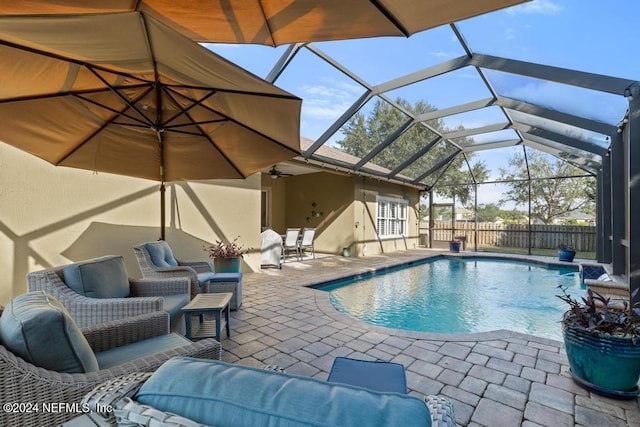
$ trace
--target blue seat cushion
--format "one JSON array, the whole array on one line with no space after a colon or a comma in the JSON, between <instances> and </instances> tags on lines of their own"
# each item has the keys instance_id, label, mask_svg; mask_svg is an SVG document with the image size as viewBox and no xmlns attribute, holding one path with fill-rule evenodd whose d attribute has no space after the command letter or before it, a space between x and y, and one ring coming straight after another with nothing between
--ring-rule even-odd
<instances>
[{"instance_id":1,"label":"blue seat cushion","mask_svg":"<svg viewBox=\"0 0 640 427\"><path fill-rule=\"evenodd\" d=\"M36 291L20 295L14 298L8 303L0 317L0 342L15 355L34 365L45 369L63 373L79 373L94 372L98 370L98 364L95 356L86 339L69 314L59 301L42 291Z\"/></svg>"},{"instance_id":2,"label":"blue seat cushion","mask_svg":"<svg viewBox=\"0 0 640 427\"><path fill-rule=\"evenodd\" d=\"M163 364L143 385L134 398L140 403L182 416L203 424L221 426L286 426L290 427L327 426L361 427L366 426L431 426L429 410L421 399L405 394L376 392L362 388L327 382L312 378L297 376L212 360L204 360L185 357L175 357Z\"/></svg>"},{"instance_id":3,"label":"blue seat cushion","mask_svg":"<svg viewBox=\"0 0 640 427\"><path fill-rule=\"evenodd\" d=\"M242 273L214 273L213 277L210 279L211 283L230 282L240 282L242 279Z\"/></svg>"},{"instance_id":4,"label":"blue seat cushion","mask_svg":"<svg viewBox=\"0 0 640 427\"><path fill-rule=\"evenodd\" d=\"M212 272L202 272L204 273L199 273L197 274L197 278L199 286L202 286L207 283L215 279L216 274Z\"/></svg>"},{"instance_id":5,"label":"blue seat cushion","mask_svg":"<svg viewBox=\"0 0 640 427\"><path fill-rule=\"evenodd\" d=\"M130 292L129 281L123 257L111 255L67 265L63 269L64 279L67 285L77 293L84 296L92 298L125 298L129 296Z\"/></svg>"},{"instance_id":6,"label":"blue seat cushion","mask_svg":"<svg viewBox=\"0 0 640 427\"><path fill-rule=\"evenodd\" d=\"M190 300L190 294L182 294L164 295L162 296L163 300L163 310L169 313L170 318L173 319L181 313L181 308L188 304Z\"/></svg>"},{"instance_id":7,"label":"blue seat cushion","mask_svg":"<svg viewBox=\"0 0 640 427\"><path fill-rule=\"evenodd\" d=\"M402 393L407 393L406 377L403 365L395 363L370 361L360 360L342 357L336 357L335 359L327 381L331 382L347 384L358 386L378 391L384 391Z\"/></svg>"},{"instance_id":8,"label":"blue seat cushion","mask_svg":"<svg viewBox=\"0 0 640 427\"><path fill-rule=\"evenodd\" d=\"M171 333L128 344L124 346L112 348L102 352L96 353L97 365L102 369L108 369L129 362L169 350L178 348L192 343L188 339L175 333Z\"/></svg>"},{"instance_id":9,"label":"blue seat cushion","mask_svg":"<svg viewBox=\"0 0 640 427\"><path fill-rule=\"evenodd\" d=\"M152 261L155 266L160 267L175 267L179 265L173 254L168 244L164 241L159 241L157 242L152 242L144 244L145 249L147 250Z\"/></svg>"}]
</instances>

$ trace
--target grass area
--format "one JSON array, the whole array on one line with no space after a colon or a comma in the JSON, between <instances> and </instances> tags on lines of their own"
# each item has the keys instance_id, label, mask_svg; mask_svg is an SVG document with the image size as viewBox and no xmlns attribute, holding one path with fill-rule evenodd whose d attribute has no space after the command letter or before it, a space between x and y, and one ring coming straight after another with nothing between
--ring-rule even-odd
<instances>
[{"instance_id":1,"label":"grass area","mask_svg":"<svg viewBox=\"0 0 640 427\"><path fill-rule=\"evenodd\" d=\"M478 251L500 253L522 254L527 255L528 253L528 248L495 246L484 245L478 247ZM557 257L558 253L557 249L540 249L532 248L530 254L535 255ZM577 252L575 258L596 260L596 252ZM473 249L473 247L468 247L468 249Z\"/></svg>"}]
</instances>

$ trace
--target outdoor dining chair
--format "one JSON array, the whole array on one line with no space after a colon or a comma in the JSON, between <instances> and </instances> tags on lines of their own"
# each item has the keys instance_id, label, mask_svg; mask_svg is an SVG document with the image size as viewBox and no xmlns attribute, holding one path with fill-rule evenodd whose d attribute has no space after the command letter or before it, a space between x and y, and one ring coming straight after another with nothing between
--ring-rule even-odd
<instances>
[{"instance_id":1,"label":"outdoor dining chair","mask_svg":"<svg viewBox=\"0 0 640 427\"><path fill-rule=\"evenodd\" d=\"M296 255L296 259L299 260L300 256L299 241L301 229L299 228L287 228L283 241L283 261L285 261L288 255L293 251L294 251Z\"/></svg>"},{"instance_id":2,"label":"outdoor dining chair","mask_svg":"<svg viewBox=\"0 0 640 427\"><path fill-rule=\"evenodd\" d=\"M306 249L310 249L313 257L315 260L315 254L314 243L316 228L310 228L306 227L302 229L301 237L299 241L298 246L299 254L300 258L303 258Z\"/></svg>"}]
</instances>

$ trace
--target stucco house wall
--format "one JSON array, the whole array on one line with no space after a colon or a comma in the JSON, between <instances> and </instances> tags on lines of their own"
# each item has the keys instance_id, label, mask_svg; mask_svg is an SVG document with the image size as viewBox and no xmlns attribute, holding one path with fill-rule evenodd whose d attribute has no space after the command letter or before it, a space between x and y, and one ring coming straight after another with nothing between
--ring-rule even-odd
<instances>
[{"instance_id":1,"label":"stucco house wall","mask_svg":"<svg viewBox=\"0 0 640 427\"><path fill-rule=\"evenodd\" d=\"M283 235L287 227L313 227L317 229L315 247L318 252L334 254L341 254L344 248L350 248L352 256L364 256L418 248L418 221L417 212L419 200L419 194L417 189L368 178L324 172L320 172L272 180L263 173L263 188L271 192L272 206L271 228ZM407 200L409 205L408 214L408 236L404 238L379 238L376 232L377 196L383 196Z\"/></svg>"},{"instance_id":2,"label":"stucco house wall","mask_svg":"<svg viewBox=\"0 0 640 427\"><path fill-rule=\"evenodd\" d=\"M353 206L353 195L354 177L323 172L295 176L287 178L286 214L286 223L288 227L316 227L316 233L314 242L315 250L319 252L335 254L341 253L342 248L349 246L354 239L353 232L354 217Z\"/></svg>"},{"instance_id":3,"label":"stucco house wall","mask_svg":"<svg viewBox=\"0 0 640 427\"><path fill-rule=\"evenodd\" d=\"M355 183L353 196L355 201L354 209L355 213L355 239L352 252L355 256L362 256L373 255L417 248L419 232L418 210L419 204L419 194L418 189L360 176ZM380 238L376 232L377 196L382 196L399 199L404 199L408 201L407 236L400 238Z\"/></svg>"}]
</instances>

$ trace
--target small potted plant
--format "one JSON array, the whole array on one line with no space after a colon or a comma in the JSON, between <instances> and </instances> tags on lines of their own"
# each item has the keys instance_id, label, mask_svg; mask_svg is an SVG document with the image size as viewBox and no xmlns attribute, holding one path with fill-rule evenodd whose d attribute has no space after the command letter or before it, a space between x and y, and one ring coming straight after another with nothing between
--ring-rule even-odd
<instances>
[{"instance_id":1,"label":"small potted plant","mask_svg":"<svg viewBox=\"0 0 640 427\"><path fill-rule=\"evenodd\" d=\"M572 262L576 254L576 251L570 246L564 243L560 243L558 246L558 253L559 261Z\"/></svg>"},{"instance_id":2,"label":"small potted plant","mask_svg":"<svg viewBox=\"0 0 640 427\"><path fill-rule=\"evenodd\" d=\"M455 238L449 241L450 252L460 252L460 249L461 241Z\"/></svg>"},{"instance_id":3,"label":"small potted plant","mask_svg":"<svg viewBox=\"0 0 640 427\"><path fill-rule=\"evenodd\" d=\"M214 263L215 272L219 273L230 272L240 272L240 260L250 249L246 249L238 243L239 236L229 243L226 243L217 239L213 245L205 246L204 250L208 252L209 256L213 261Z\"/></svg>"},{"instance_id":4,"label":"small potted plant","mask_svg":"<svg viewBox=\"0 0 640 427\"><path fill-rule=\"evenodd\" d=\"M597 393L614 398L634 398L639 394L637 384L640 377L640 325L634 320L640 316L640 308L630 309L627 302L612 303L611 299L589 289L580 302L568 294L565 287L559 286L563 294L557 296L569 305L569 310L565 312L561 320L566 351L572 377L576 383ZM632 296L636 295L637 289Z\"/></svg>"}]
</instances>

